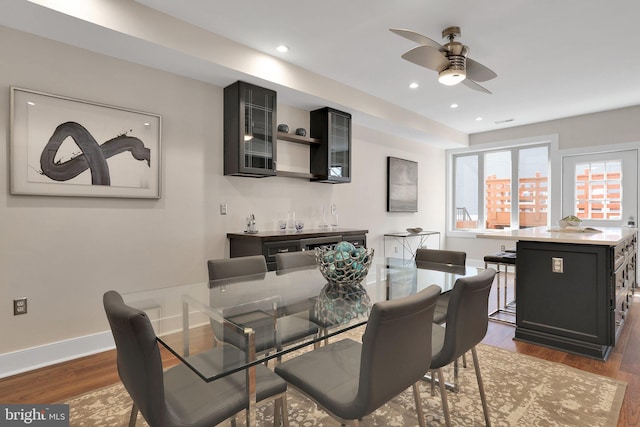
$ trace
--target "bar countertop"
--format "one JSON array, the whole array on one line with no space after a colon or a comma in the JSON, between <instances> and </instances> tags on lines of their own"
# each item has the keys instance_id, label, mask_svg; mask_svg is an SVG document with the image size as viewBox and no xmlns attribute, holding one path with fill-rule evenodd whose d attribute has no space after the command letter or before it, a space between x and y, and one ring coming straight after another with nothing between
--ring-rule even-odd
<instances>
[{"instance_id":1,"label":"bar countertop","mask_svg":"<svg viewBox=\"0 0 640 427\"><path fill-rule=\"evenodd\" d=\"M636 228L628 228L596 227L601 232L593 232L574 230L561 229L560 227L549 227L544 226L513 230L507 230L477 234L476 238L487 238L507 240L526 241L533 241L561 243L614 246L639 230Z\"/></svg>"}]
</instances>

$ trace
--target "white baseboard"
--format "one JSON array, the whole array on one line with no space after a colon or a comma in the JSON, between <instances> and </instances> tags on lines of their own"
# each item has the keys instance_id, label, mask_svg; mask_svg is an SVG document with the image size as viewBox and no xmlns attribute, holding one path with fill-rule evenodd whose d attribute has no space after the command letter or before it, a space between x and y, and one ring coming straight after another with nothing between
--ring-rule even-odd
<instances>
[{"instance_id":1,"label":"white baseboard","mask_svg":"<svg viewBox=\"0 0 640 427\"><path fill-rule=\"evenodd\" d=\"M111 331L109 330L99 333L70 339L4 354L0 354L0 378L3 378L36 369L114 349L115 345ZM158 318L158 313L155 313L156 307L149 307L147 314L155 330L167 333L182 331L182 315L175 315ZM208 318L201 313L195 311L190 315L191 327L208 323Z\"/></svg>"},{"instance_id":2,"label":"white baseboard","mask_svg":"<svg viewBox=\"0 0 640 427\"><path fill-rule=\"evenodd\" d=\"M3 378L39 368L101 352L115 348L115 346L112 335L110 331L95 334L52 343L23 350L2 354L0 356L0 378Z\"/></svg>"}]
</instances>

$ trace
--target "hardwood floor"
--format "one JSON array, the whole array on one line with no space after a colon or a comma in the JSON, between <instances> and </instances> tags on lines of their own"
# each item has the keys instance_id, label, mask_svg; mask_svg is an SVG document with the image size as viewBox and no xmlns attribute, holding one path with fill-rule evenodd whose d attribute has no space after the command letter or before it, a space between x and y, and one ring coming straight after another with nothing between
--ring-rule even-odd
<instances>
[{"instance_id":1,"label":"hardwood floor","mask_svg":"<svg viewBox=\"0 0 640 427\"><path fill-rule=\"evenodd\" d=\"M599 361L513 340L515 327L500 323L490 322L488 332L483 342L490 345L560 363L586 371L623 380L628 384L619 420L618 426L640 426L640 292L635 298L627 323L617 345L606 362ZM102 353L17 375L0 380L0 403L52 403L61 402L80 394L119 382L116 367L116 355L114 350ZM165 352L163 358L167 364L174 364L176 360Z\"/></svg>"}]
</instances>

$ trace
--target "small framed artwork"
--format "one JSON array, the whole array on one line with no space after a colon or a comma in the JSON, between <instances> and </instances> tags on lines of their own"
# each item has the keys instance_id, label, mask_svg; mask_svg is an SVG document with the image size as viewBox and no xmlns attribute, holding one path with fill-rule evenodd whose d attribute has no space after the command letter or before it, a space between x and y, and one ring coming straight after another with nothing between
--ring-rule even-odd
<instances>
[{"instance_id":1,"label":"small framed artwork","mask_svg":"<svg viewBox=\"0 0 640 427\"><path fill-rule=\"evenodd\" d=\"M143 198L160 198L161 134L161 117L155 114L143 112L19 88L11 87L10 186L11 194L26 195Z\"/></svg>"},{"instance_id":2,"label":"small framed artwork","mask_svg":"<svg viewBox=\"0 0 640 427\"><path fill-rule=\"evenodd\" d=\"M387 157L387 212L418 212L418 163L413 161L392 157Z\"/></svg>"}]
</instances>

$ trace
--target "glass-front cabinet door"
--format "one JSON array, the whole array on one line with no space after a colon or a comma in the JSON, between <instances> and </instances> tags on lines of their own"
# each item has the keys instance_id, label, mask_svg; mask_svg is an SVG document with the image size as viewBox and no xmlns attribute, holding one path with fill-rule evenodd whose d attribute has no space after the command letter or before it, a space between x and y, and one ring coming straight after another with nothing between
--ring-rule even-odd
<instances>
[{"instance_id":1,"label":"glass-front cabinet door","mask_svg":"<svg viewBox=\"0 0 640 427\"><path fill-rule=\"evenodd\" d=\"M316 146L312 146L310 150L310 166L313 179L318 181L339 183L351 181L351 114L326 107L310 112L310 129L311 137L320 139L321 143Z\"/></svg>"},{"instance_id":2,"label":"glass-front cabinet door","mask_svg":"<svg viewBox=\"0 0 640 427\"><path fill-rule=\"evenodd\" d=\"M276 141L276 92L265 88L238 81L224 89L224 165L225 175L233 175L259 177L275 175Z\"/></svg>"}]
</instances>

